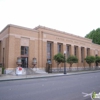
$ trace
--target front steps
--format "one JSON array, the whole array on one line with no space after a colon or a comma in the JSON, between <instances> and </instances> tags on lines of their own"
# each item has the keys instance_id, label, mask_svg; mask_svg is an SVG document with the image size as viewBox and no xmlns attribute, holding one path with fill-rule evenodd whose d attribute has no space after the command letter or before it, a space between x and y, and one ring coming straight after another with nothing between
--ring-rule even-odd
<instances>
[{"instance_id":1,"label":"front steps","mask_svg":"<svg viewBox=\"0 0 100 100\"><path fill-rule=\"evenodd\" d=\"M5 74L12 75L28 75L41 74L47 74L45 71L45 70L38 68L22 68L22 70L21 74L19 74L17 73L17 69L13 69L11 70L12 69L8 70L10 69L5 70Z\"/></svg>"}]
</instances>

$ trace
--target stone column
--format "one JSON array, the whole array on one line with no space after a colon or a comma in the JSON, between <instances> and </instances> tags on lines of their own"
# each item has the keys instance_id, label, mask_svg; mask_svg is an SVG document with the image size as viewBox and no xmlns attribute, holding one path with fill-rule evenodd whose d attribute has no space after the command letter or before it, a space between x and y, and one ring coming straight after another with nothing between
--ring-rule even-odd
<instances>
[{"instance_id":1,"label":"stone column","mask_svg":"<svg viewBox=\"0 0 100 100\"><path fill-rule=\"evenodd\" d=\"M13 36L9 36L9 42L8 55L8 68L15 68L16 67L16 63L15 52L15 46L16 48L15 41L15 37Z\"/></svg>"},{"instance_id":2,"label":"stone column","mask_svg":"<svg viewBox=\"0 0 100 100\"><path fill-rule=\"evenodd\" d=\"M17 57L21 57L21 38L16 38L15 41L15 46L16 44L15 49L15 64L17 61ZM17 63L16 66L17 68Z\"/></svg>"},{"instance_id":3,"label":"stone column","mask_svg":"<svg viewBox=\"0 0 100 100\"><path fill-rule=\"evenodd\" d=\"M71 45L71 55L74 55L74 45Z\"/></svg>"},{"instance_id":4,"label":"stone column","mask_svg":"<svg viewBox=\"0 0 100 100\"><path fill-rule=\"evenodd\" d=\"M87 48L84 47L84 59L85 59L87 55ZM83 62L83 66L85 69L86 65L86 61L84 60Z\"/></svg>"},{"instance_id":5,"label":"stone column","mask_svg":"<svg viewBox=\"0 0 100 100\"><path fill-rule=\"evenodd\" d=\"M82 47L78 46L78 67L81 67L81 48Z\"/></svg>"},{"instance_id":6,"label":"stone column","mask_svg":"<svg viewBox=\"0 0 100 100\"><path fill-rule=\"evenodd\" d=\"M44 67L42 66L43 64L42 65L43 60L42 58L43 54L43 39L42 41L43 37L43 33L40 31L38 34L38 67L40 68Z\"/></svg>"},{"instance_id":7,"label":"stone column","mask_svg":"<svg viewBox=\"0 0 100 100\"><path fill-rule=\"evenodd\" d=\"M5 60L4 58L5 62L5 66L2 66L6 68L8 67L8 45L9 47L8 42L8 36L5 40L5 49L4 56ZM15 47L16 47L16 46L15 45ZM15 52L15 54L16 54L16 53ZM15 60L15 57L14 58ZM15 66L16 68L16 65Z\"/></svg>"},{"instance_id":8,"label":"stone column","mask_svg":"<svg viewBox=\"0 0 100 100\"><path fill-rule=\"evenodd\" d=\"M64 51L66 51L66 44L63 44L63 48L62 52L64 55Z\"/></svg>"},{"instance_id":9,"label":"stone column","mask_svg":"<svg viewBox=\"0 0 100 100\"><path fill-rule=\"evenodd\" d=\"M35 40L29 40L29 50L28 54L29 52L28 62L28 66L29 68L33 67L32 63L32 59L35 57L37 59L35 56L35 42L34 44ZM37 65L36 64L36 66L37 66Z\"/></svg>"},{"instance_id":10,"label":"stone column","mask_svg":"<svg viewBox=\"0 0 100 100\"><path fill-rule=\"evenodd\" d=\"M91 56L95 56L95 49L90 49L90 54ZM95 66L95 63L92 63L91 66ZM89 65L88 64L88 66L89 66Z\"/></svg>"},{"instance_id":11,"label":"stone column","mask_svg":"<svg viewBox=\"0 0 100 100\"><path fill-rule=\"evenodd\" d=\"M53 56L57 54L58 53L57 50L57 42L55 42L53 43L52 54ZM53 59L52 64L53 69L54 68L57 68L57 64Z\"/></svg>"},{"instance_id":12,"label":"stone column","mask_svg":"<svg viewBox=\"0 0 100 100\"><path fill-rule=\"evenodd\" d=\"M91 56L95 56L94 51L94 49L90 49L90 54Z\"/></svg>"},{"instance_id":13,"label":"stone column","mask_svg":"<svg viewBox=\"0 0 100 100\"><path fill-rule=\"evenodd\" d=\"M38 55L38 50L39 52L38 44L38 40L36 39L34 40L33 41L34 47L33 58L34 56L37 60L37 64L36 66L38 69L39 66L38 64L39 62L38 58L39 60Z\"/></svg>"},{"instance_id":14,"label":"stone column","mask_svg":"<svg viewBox=\"0 0 100 100\"><path fill-rule=\"evenodd\" d=\"M47 58L47 41L43 41L43 54L42 59L43 59L42 63L43 65L42 64L43 68L46 68Z\"/></svg>"},{"instance_id":15,"label":"stone column","mask_svg":"<svg viewBox=\"0 0 100 100\"><path fill-rule=\"evenodd\" d=\"M67 53L66 44L63 44L63 52L62 52L64 56L64 51L66 51L66 54L65 55L67 59ZM64 68L64 62L61 67ZM66 66L67 66L67 65L66 64Z\"/></svg>"},{"instance_id":16,"label":"stone column","mask_svg":"<svg viewBox=\"0 0 100 100\"><path fill-rule=\"evenodd\" d=\"M78 59L78 52L79 54L78 50L78 46L74 46L76 49L76 55L74 54ZM78 63L76 63L76 67L78 68Z\"/></svg>"}]
</instances>

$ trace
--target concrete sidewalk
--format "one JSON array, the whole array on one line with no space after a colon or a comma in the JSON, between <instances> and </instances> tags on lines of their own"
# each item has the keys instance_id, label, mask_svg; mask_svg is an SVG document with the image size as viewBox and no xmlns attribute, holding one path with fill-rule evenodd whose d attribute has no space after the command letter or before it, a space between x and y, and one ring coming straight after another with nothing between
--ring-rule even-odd
<instances>
[{"instance_id":1,"label":"concrete sidewalk","mask_svg":"<svg viewBox=\"0 0 100 100\"><path fill-rule=\"evenodd\" d=\"M18 80L31 79L44 78L54 77L65 76L76 75L80 74L84 74L93 73L100 72L100 70L94 70L92 71L85 71L71 72L66 73L68 74L59 73L55 73L41 74L27 75L18 75L20 76L14 75L1 75L0 77L0 81L5 81Z\"/></svg>"}]
</instances>

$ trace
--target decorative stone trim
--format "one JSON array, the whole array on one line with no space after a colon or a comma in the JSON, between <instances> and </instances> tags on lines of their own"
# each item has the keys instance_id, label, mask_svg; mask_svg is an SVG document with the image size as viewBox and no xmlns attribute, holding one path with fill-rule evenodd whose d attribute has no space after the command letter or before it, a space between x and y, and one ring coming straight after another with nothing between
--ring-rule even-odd
<instances>
[{"instance_id":1,"label":"decorative stone trim","mask_svg":"<svg viewBox=\"0 0 100 100\"><path fill-rule=\"evenodd\" d=\"M8 34L7 34L0 39L1 40L2 40L8 37Z\"/></svg>"}]
</instances>

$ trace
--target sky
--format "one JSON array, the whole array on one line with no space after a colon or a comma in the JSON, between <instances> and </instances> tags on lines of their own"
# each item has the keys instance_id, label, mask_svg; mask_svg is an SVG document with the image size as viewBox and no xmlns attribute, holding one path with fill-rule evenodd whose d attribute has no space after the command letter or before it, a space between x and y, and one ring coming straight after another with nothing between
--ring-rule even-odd
<instances>
[{"instance_id":1,"label":"sky","mask_svg":"<svg viewBox=\"0 0 100 100\"><path fill-rule=\"evenodd\" d=\"M92 30L100 27L100 0L0 0L0 30L1 32L3 28L7 26L5 25L12 24L17 25L29 28L33 28L39 25L55 29L69 33L80 36L85 37L85 35L89 33Z\"/></svg>"}]
</instances>

